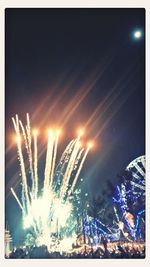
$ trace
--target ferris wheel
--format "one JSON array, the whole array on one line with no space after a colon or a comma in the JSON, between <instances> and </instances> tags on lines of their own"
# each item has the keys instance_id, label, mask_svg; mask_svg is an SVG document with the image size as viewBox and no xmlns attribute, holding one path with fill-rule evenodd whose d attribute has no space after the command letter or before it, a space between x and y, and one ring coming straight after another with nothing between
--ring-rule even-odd
<instances>
[{"instance_id":1,"label":"ferris wheel","mask_svg":"<svg viewBox=\"0 0 150 267\"><path fill-rule=\"evenodd\" d=\"M142 196L144 197L145 195L145 168L146 162L145 155L143 155L133 160L126 168L126 170L130 172L131 176L130 182L132 190L133 195L137 197Z\"/></svg>"}]
</instances>

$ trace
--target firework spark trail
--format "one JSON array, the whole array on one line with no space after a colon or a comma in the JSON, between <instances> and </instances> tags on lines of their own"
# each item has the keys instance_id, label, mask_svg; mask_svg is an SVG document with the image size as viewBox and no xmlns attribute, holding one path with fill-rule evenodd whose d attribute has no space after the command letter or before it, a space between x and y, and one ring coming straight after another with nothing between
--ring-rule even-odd
<instances>
[{"instance_id":1,"label":"firework spark trail","mask_svg":"<svg viewBox=\"0 0 150 267\"><path fill-rule=\"evenodd\" d=\"M64 179L64 185L62 191L62 199L65 194L68 186L69 181L71 177L72 172L74 169L78 154L81 147L79 140L80 139L77 139L74 149L71 156L70 161L68 165L68 170L66 170L65 179L64 177L65 181Z\"/></svg>"},{"instance_id":2,"label":"firework spark trail","mask_svg":"<svg viewBox=\"0 0 150 267\"><path fill-rule=\"evenodd\" d=\"M38 170L37 165L38 167L37 152L37 134L34 130L33 136L34 134L34 173L35 183L35 187L34 196L37 197L38 189Z\"/></svg>"},{"instance_id":3,"label":"firework spark trail","mask_svg":"<svg viewBox=\"0 0 150 267\"><path fill-rule=\"evenodd\" d=\"M54 140L54 135L52 130L50 130L48 136L47 154L46 157L45 172L44 187L44 193L46 193L48 191L50 182L50 177L52 165L53 154Z\"/></svg>"},{"instance_id":4,"label":"firework spark trail","mask_svg":"<svg viewBox=\"0 0 150 267\"><path fill-rule=\"evenodd\" d=\"M70 154L72 153L74 145L76 141L76 139L74 139L71 141L70 142L65 149L60 159L60 161L56 168L57 179L57 183L56 180L54 186L53 190L55 191L57 187L57 185L58 183L60 187L60 183L61 185L63 181L60 181L61 174L62 175L64 175L65 166L68 164Z\"/></svg>"},{"instance_id":5,"label":"firework spark trail","mask_svg":"<svg viewBox=\"0 0 150 267\"><path fill-rule=\"evenodd\" d=\"M19 206L23 211L23 207L20 202L13 188L11 188L11 191Z\"/></svg>"},{"instance_id":6,"label":"firework spark trail","mask_svg":"<svg viewBox=\"0 0 150 267\"><path fill-rule=\"evenodd\" d=\"M80 173L84 163L87 156L90 148L88 147L85 152L80 164L77 172L73 182L72 185L71 190L70 188L69 196L73 191L79 177Z\"/></svg>"},{"instance_id":7,"label":"firework spark trail","mask_svg":"<svg viewBox=\"0 0 150 267\"><path fill-rule=\"evenodd\" d=\"M76 160L74 164L74 170L76 170L78 166L80 160L84 151L84 148L82 148L78 154ZM68 193L69 197L72 192L71 189L69 189Z\"/></svg>"},{"instance_id":8,"label":"firework spark trail","mask_svg":"<svg viewBox=\"0 0 150 267\"><path fill-rule=\"evenodd\" d=\"M27 181L25 167L23 155L22 151L21 142L21 138L19 124L19 119L17 114L16 117L16 130L17 142L18 152L20 163L21 170L22 176L22 183L23 187L22 188L24 200L26 203L26 209L29 205L29 199L28 192Z\"/></svg>"},{"instance_id":9,"label":"firework spark trail","mask_svg":"<svg viewBox=\"0 0 150 267\"><path fill-rule=\"evenodd\" d=\"M74 170L76 170L78 166L79 161L81 158L82 154L84 150L84 148L82 148L79 153L78 155L74 166Z\"/></svg>"},{"instance_id":10,"label":"firework spark trail","mask_svg":"<svg viewBox=\"0 0 150 267\"><path fill-rule=\"evenodd\" d=\"M69 159L69 155L72 153L74 145L76 141L77 140L72 140L68 145L62 155L59 163L57 166L56 170L56 174L59 170L59 175L58 179L60 177L60 173L63 173L65 168L66 164L68 164Z\"/></svg>"},{"instance_id":11,"label":"firework spark trail","mask_svg":"<svg viewBox=\"0 0 150 267\"><path fill-rule=\"evenodd\" d=\"M72 152L72 159L70 158L71 163L70 170L71 171L72 171L72 167L73 168L75 164L77 159L78 159L78 154L81 147L80 141L80 137L79 137L75 140L74 144L75 144L74 148ZM70 173L67 175L70 176Z\"/></svg>"},{"instance_id":12,"label":"firework spark trail","mask_svg":"<svg viewBox=\"0 0 150 267\"><path fill-rule=\"evenodd\" d=\"M28 142L25 130L23 125L20 119L19 121L20 125L24 139L25 145L27 152L29 158L29 151Z\"/></svg>"},{"instance_id":13,"label":"firework spark trail","mask_svg":"<svg viewBox=\"0 0 150 267\"><path fill-rule=\"evenodd\" d=\"M14 127L16 134L17 136L17 126L16 121L13 116L12 119Z\"/></svg>"},{"instance_id":14,"label":"firework spark trail","mask_svg":"<svg viewBox=\"0 0 150 267\"><path fill-rule=\"evenodd\" d=\"M18 115L16 115L16 120L13 118L12 118L14 126L16 132L17 140L18 153L19 157L21 170L22 178L22 184L23 194L25 197L27 204L28 207L29 203L29 199L28 194L27 181L25 167L24 160L22 152L21 143L21 139L19 126L19 122Z\"/></svg>"},{"instance_id":15,"label":"firework spark trail","mask_svg":"<svg viewBox=\"0 0 150 267\"><path fill-rule=\"evenodd\" d=\"M28 112L26 115L27 123L26 127L27 135L28 145L29 155L28 153L29 157L29 162L31 175L32 185L32 192L34 192L35 184L34 178L33 167L32 151L31 146L32 138L31 140L31 135L30 120Z\"/></svg>"},{"instance_id":16,"label":"firework spark trail","mask_svg":"<svg viewBox=\"0 0 150 267\"><path fill-rule=\"evenodd\" d=\"M69 161L67 165L67 166L64 176L63 184L61 190L61 192L60 195L62 199L63 197L68 184L70 177L70 175L73 170L73 165L77 152L79 148L79 139L76 139L75 144L74 142L74 147L73 147Z\"/></svg>"},{"instance_id":17,"label":"firework spark trail","mask_svg":"<svg viewBox=\"0 0 150 267\"><path fill-rule=\"evenodd\" d=\"M28 123L29 127L26 126L26 129L27 133L26 135L25 129L23 125L21 120L19 120L20 125L24 139L25 145L27 151L29 162L29 166L31 175L32 185L33 186L32 191L33 191L37 190L33 187L35 186L36 188L36 181L34 181L34 177L35 179L34 175L32 163L32 157L31 144L30 146L31 139L29 142L29 138L31 137L27 137L29 135L30 136L30 129L29 114L28 116Z\"/></svg>"},{"instance_id":18,"label":"firework spark trail","mask_svg":"<svg viewBox=\"0 0 150 267\"><path fill-rule=\"evenodd\" d=\"M70 168L72 161L74 157L74 154L77 148L78 142L78 141L76 138L72 144L71 148L68 150L71 150L67 152L70 152L70 159L68 156L68 161L70 161L66 163L68 163L64 176L64 184L65 184L68 172Z\"/></svg>"},{"instance_id":19,"label":"firework spark trail","mask_svg":"<svg viewBox=\"0 0 150 267\"><path fill-rule=\"evenodd\" d=\"M76 141L76 139L73 139L68 145L62 155L60 161L60 163L65 162L67 157L68 157L68 154L70 154Z\"/></svg>"},{"instance_id":20,"label":"firework spark trail","mask_svg":"<svg viewBox=\"0 0 150 267\"><path fill-rule=\"evenodd\" d=\"M55 165L56 161L57 149L59 136L59 132L57 129L56 134L56 136L54 148L54 152L52 166L50 177L50 188L51 188L53 180Z\"/></svg>"}]
</instances>

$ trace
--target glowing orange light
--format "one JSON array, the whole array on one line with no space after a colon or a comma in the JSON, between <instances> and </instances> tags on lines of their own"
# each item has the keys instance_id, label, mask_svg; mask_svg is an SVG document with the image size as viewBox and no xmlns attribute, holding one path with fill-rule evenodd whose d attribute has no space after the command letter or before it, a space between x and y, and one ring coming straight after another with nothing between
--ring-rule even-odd
<instances>
[{"instance_id":1,"label":"glowing orange light","mask_svg":"<svg viewBox=\"0 0 150 267\"><path fill-rule=\"evenodd\" d=\"M90 142L88 142L87 146L90 150L94 145L94 144L91 140Z\"/></svg>"},{"instance_id":2,"label":"glowing orange light","mask_svg":"<svg viewBox=\"0 0 150 267\"><path fill-rule=\"evenodd\" d=\"M78 135L81 136L84 134L84 130L83 129L79 129L78 131Z\"/></svg>"},{"instance_id":3,"label":"glowing orange light","mask_svg":"<svg viewBox=\"0 0 150 267\"><path fill-rule=\"evenodd\" d=\"M47 130L48 135L53 134L53 130L49 128Z\"/></svg>"},{"instance_id":4,"label":"glowing orange light","mask_svg":"<svg viewBox=\"0 0 150 267\"><path fill-rule=\"evenodd\" d=\"M21 136L15 136L15 142L18 143L22 141L22 140Z\"/></svg>"},{"instance_id":5,"label":"glowing orange light","mask_svg":"<svg viewBox=\"0 0 150 267\"><path fill-rule=\"evenodd\" d=\"M56 134L59 135L61 134L61 129L59 128L56 129Z\"/></svg>"},{"instance_id":6,"label":"glowing orange light","mask_svg":"<svg viewBox=\"0 0 150 267\"><path fill-rule=\"evenodd\" d=\"M36 129L33 130L33 135L38 135L38 130Z\"/></svg>"}]
</instances>

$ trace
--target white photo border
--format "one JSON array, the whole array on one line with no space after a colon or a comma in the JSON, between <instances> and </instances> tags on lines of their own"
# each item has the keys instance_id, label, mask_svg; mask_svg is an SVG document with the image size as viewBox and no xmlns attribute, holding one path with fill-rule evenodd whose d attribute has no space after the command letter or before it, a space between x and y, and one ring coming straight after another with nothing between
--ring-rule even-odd
<instances>
[{"instance_id":1,"label":"white photo border","mask_svg":"<svg viewBox=\"0 0 150 267\"><path fill-rule=\"evenodd\" d=\"M109 263L114 267L132 266L140 267L149 265L150 261L150 229L149 225L150 219L150 181L147 179L150 179L150 138L148 138L150 135L150 122L149 118L150 114L150 77L149 73L150 69L150 49L147 48L150 47L150 4L148 0L89 0L42 0L0 0L0 138L0 201L0 266L11 266L24 267L30 266L35 267L44 266L44 267L52 265L53 267L58 266L83 266L108 266ZM24 259L4 259L4 228L5 224L4 222L5 218L4 214L5 190L5 109L5 57L4 59L5 51L4 45L5 39L5 32L4 17L6 8L145 8L146 12L146 69L145 73L146 77L146 258L144 259L74 259L67 259L63 260L59 259L58 260L54 259L34 259L30 260Z\"/></svg>"}]
</instances>

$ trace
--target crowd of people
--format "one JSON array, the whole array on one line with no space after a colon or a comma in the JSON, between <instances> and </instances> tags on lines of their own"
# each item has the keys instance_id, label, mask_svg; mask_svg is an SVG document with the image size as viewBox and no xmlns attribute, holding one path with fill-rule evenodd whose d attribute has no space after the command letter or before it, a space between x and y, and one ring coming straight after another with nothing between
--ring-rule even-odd
<instances>
[{"instance_id":1,"label":"crowd of people","mask_svg":"<svg viewBox=\"0 0 150 267\"><path fill-rule=\"evenodd\" d=\"M91 247L86 245L78 248L75 248L67 252L53 251L48 251L47 247L43 245L44 246L37 247L35 246L23 248L18 248L12 251L10 254L9 258L12 259L36 259L34 258L43 259L62 259L66 258L83 259L89 259L93 258L98 259L104 259L131 258L145 258L145 245L143 244L129 243L123 243L117 242L119 243L114 243L102 244L96 247Z\"/></svg>"}]
</instances>

